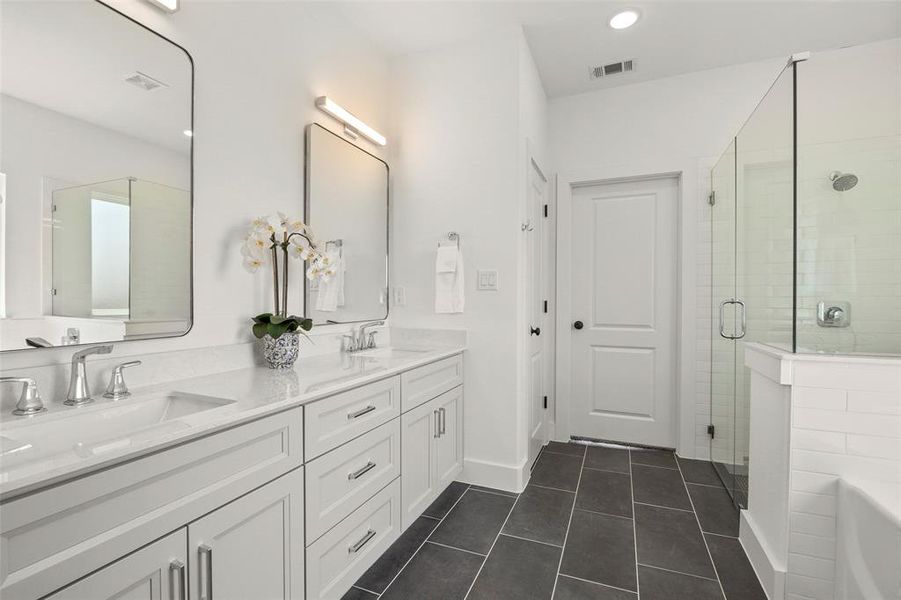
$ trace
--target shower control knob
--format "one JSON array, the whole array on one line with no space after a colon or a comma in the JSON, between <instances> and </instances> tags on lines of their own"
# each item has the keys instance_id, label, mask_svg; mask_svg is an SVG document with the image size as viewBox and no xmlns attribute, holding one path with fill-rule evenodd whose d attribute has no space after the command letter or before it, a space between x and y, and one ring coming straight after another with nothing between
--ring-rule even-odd
<instances>
[{"instance_id":1,"label":"shower control knob","mask_svg":"<svg viewBox=\"0 0 901 600\"><path fill-rule=\"evenodd\" d=\"M533 335L540 336L541 332L540 328L530 327L530 334Z\"/></svg>"},{"instance_id":2,"label":"shower control knob","mask_svg":"<svg viewBox=\"0 0 901 600\"><path fill-rule=\"evenodd\" d=\"M581 330L584 326L583 322L581 321L576 321L573 323L573 327L577 330Z\"/></svg>"}]
</instances>

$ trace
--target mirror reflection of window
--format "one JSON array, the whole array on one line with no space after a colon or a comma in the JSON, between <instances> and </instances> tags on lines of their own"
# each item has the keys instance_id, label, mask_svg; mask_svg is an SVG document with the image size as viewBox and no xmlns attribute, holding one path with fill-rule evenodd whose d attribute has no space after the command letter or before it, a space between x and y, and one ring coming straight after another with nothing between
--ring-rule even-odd
<instances>
[{"instance_id":1,"label":"mirror reflection of window","mask_svg":"<svg viewBox=\"0 0 901 600\"><path fill-rule=\"evenodd\" d=\"M91 198L91 220L92 316L129 316L129 290L130 208L126 201L96 198Z\"/></svg>"}]
</instances>

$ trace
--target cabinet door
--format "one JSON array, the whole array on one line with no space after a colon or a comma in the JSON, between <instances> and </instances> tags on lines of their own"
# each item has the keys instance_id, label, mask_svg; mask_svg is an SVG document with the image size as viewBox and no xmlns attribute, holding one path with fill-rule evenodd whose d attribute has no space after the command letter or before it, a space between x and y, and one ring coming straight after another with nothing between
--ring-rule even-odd
<instances>
[{"instance_id":1,"label":"cabinet door","mask_svg":"<svg viewBox=\"0 0 901 600\"><path fill-rule=\"evenodd\" d=\"M303 569L304 560L303 525L303 468L298 468L188 525L189 557L189 581L190 597L195 600L246 600L252 598L271 600L302 599L304 594Z\"/></svg>"},{"instance_id":2,"label":"cabinet door","mask_svg":"<svg viewBox=\"0 0 901 600\"><path fill-rule=\"evenodd\" d=\"M186 530L183 528L99 570L76 583L46 597L49 600L150 600L187 600L186 590L187 538Z\"/></svg>"},{"instance_id":3,"label":"cabinet door","mask_svg":"<svg viewBox=\"0 0 901 600\"><path fill-rule=\"evenodd\" d=\"M457 477L463 468L463 387L461 386L443 394L429 403L437 411L438 423L438 436L435 440L435 475L437 479L435 486L437 490L442 491Z\"/></svg>"},{"instance_id":4,"label":"cabinet door","mask_svg":"<svg viewBox=\"0 0 901 600\"><path fill-rule=\"evenodd\" d=\"M402 513L401 522L403 530L409 527L437 496L435 469L435 443L438 433L437 407L432 401L417 407L401 415L402 440L401 461L402 501Z\"/></svg>"}]
</instances>

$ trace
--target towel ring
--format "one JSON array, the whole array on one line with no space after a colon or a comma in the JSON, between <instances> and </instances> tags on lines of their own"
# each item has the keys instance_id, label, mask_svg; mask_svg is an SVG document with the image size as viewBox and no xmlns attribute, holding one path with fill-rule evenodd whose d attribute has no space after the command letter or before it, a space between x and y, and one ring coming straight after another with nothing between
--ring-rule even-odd
<instances>
[{"instance_id":1,"label":"towel ring","mask_svg":"<svg viewBox=\"0 0 901 600\"><path fill-rule=\"evenodd\" d=\"M461 246L461 236L456 232L451 231L447 235L447 240L455 243L458 248L462 247ZM439 240L438 244L439 248L441 246L441 242Z\"/></svg>"}]
</instances>

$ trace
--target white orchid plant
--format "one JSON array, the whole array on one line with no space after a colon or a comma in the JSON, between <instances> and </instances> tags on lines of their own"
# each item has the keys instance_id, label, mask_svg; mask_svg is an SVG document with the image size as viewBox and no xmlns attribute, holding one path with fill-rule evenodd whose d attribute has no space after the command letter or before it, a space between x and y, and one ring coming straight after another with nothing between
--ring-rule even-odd
<instances>
[{"instance_id":1,"label":"white orchid plant","mask_svg":"<svg viewBox=\"0 0 901 600\"><path fill-rule=\"evenodd\" d=\"M320 250L320 246L309 226L299 219L292 218L280 212L275 216L260 217L254 220L241 248L244 267L253 274L267 263L271 263L272 269L274 300L274 312L261 314L253 318L253 333L258 339L268 335L276 339L285 333L299 331L304 334L312 328L312 320L288 314L289 257L309 263L306 272L307 279L327 280L336 274L336 266L328 255ZM280 256L282 277L280 281L279 270Z\"/></svg>"}]
</instances>

